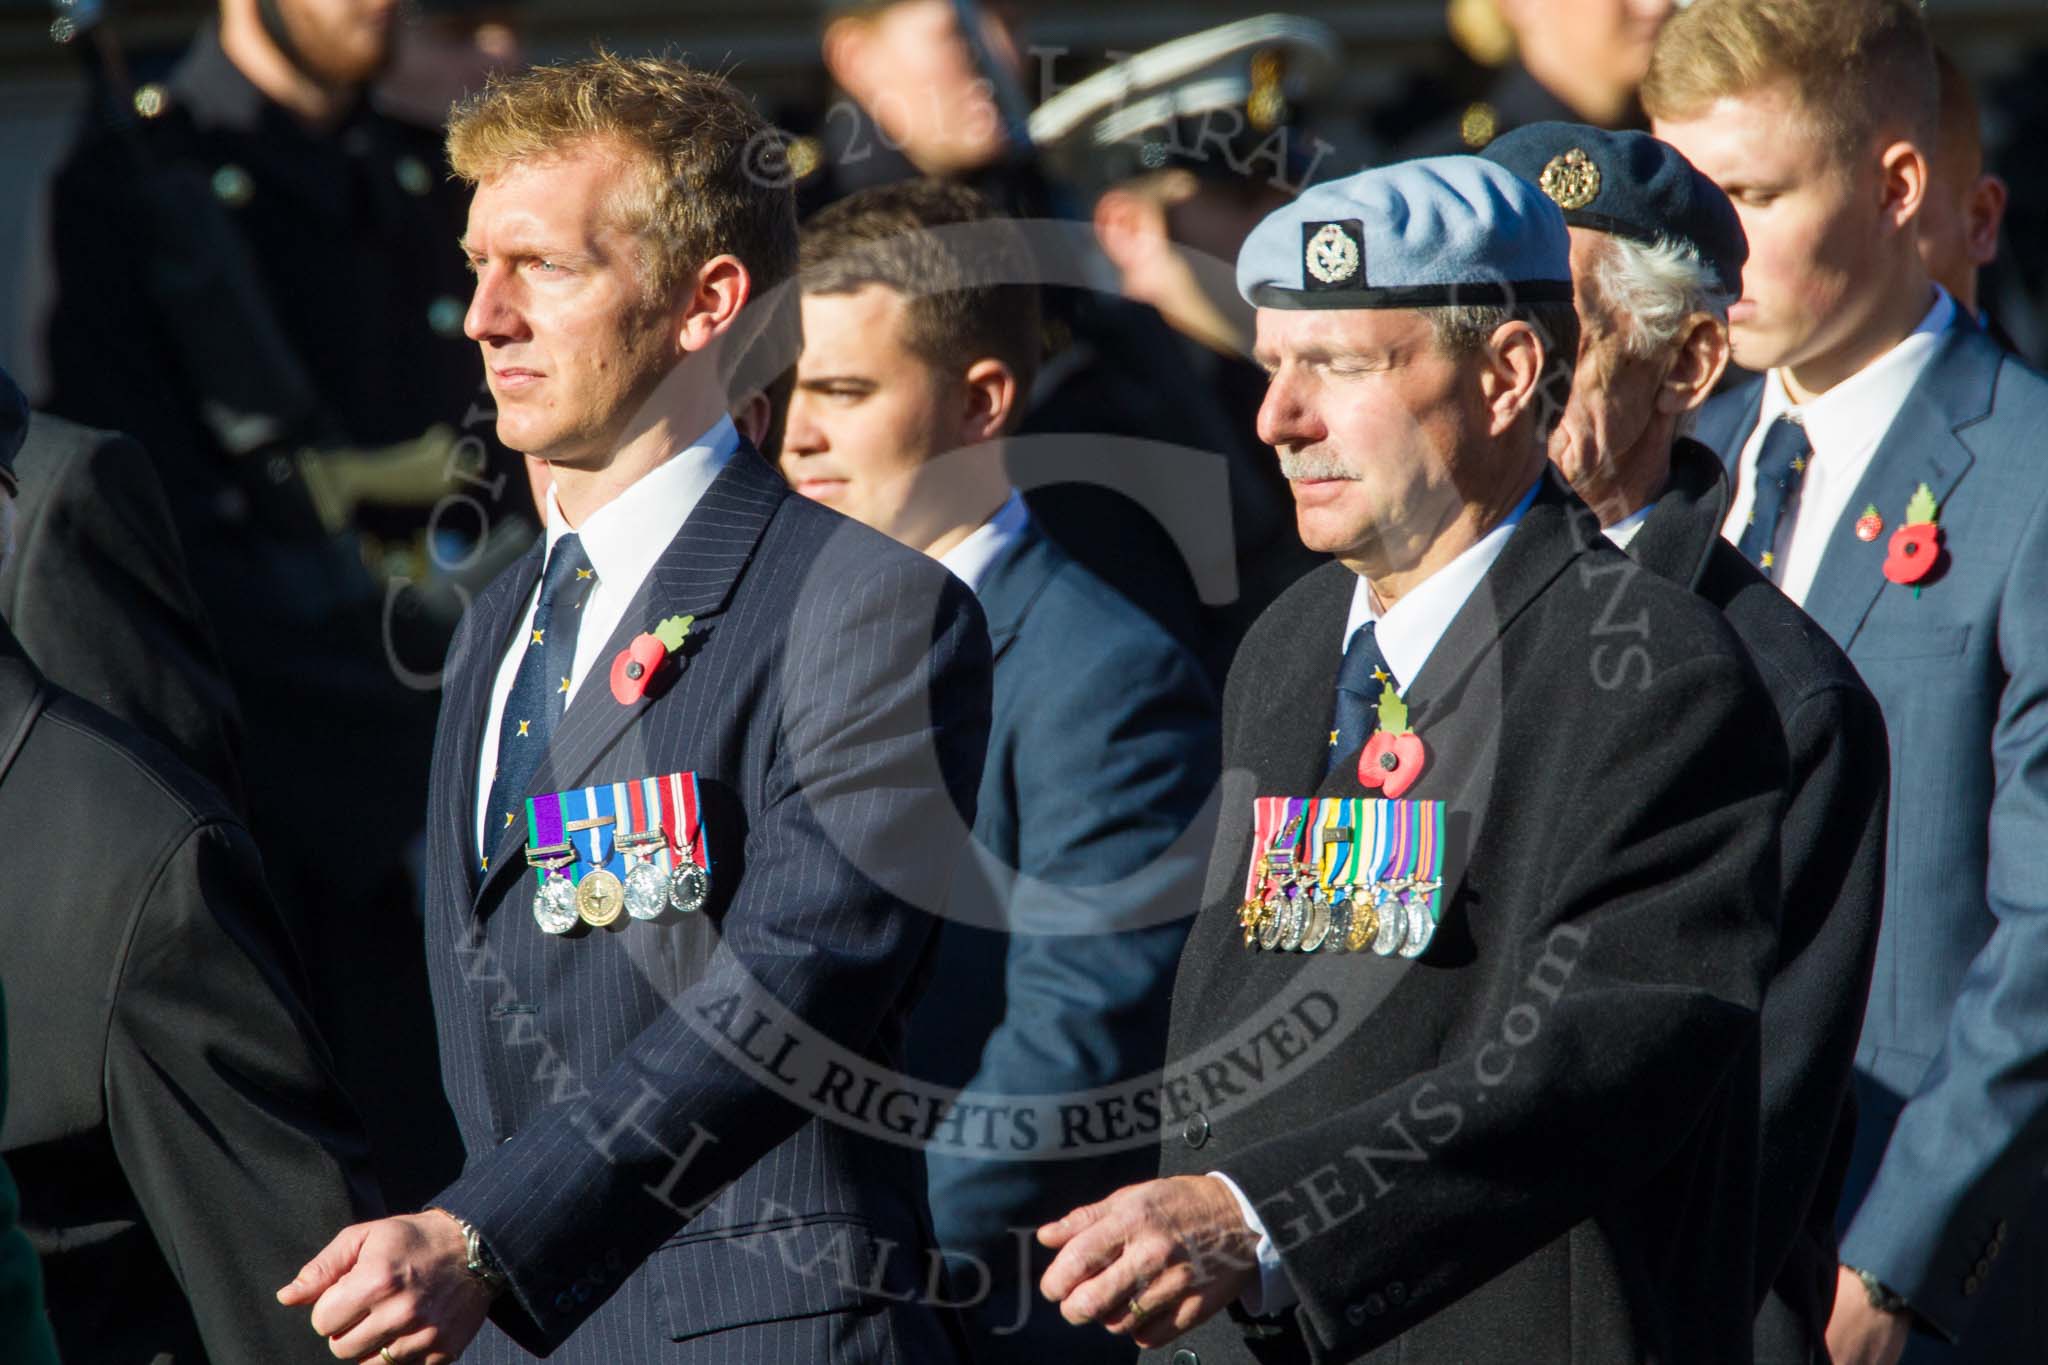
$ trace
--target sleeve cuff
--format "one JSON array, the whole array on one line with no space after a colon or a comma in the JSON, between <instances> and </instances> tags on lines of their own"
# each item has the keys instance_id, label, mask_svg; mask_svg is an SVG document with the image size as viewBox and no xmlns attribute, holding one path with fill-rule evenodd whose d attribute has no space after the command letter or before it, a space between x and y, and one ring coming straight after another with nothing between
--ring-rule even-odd
<instances>
[{"instance_id":1,"label":"sleeve cuff","mask_svg":"<svg viewBox=\"0 0 2048 1365\"><path fill-rule=\"evenodd\" d=\"M1235 1200L1245 1224L1258 1238L1255 1251L1258 1264L1258 1279L1239 1299L1240 1306L1252 1316L1273 1316L1287 1311L1296 1305L1298 1297L1286 1273L1277 1247L1251 1202L1234 1180L1220 1171L1209 1171L1208 1175L1222 1184Z\"/></svg>"}]
</instances>

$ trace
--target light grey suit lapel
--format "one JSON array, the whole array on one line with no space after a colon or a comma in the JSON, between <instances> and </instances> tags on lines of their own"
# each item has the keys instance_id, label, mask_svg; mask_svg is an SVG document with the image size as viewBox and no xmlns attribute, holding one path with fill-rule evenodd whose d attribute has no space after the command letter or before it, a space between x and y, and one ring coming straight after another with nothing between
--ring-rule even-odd
<instances>
[{"instance_id":1,"label":"light grey suit lapel","mask_svg":"<svg viewBox=\"0 0 2048 1365\"><path fill-rule=\"evenodd\" d=\"M1956 326L1945 336L1893 422L1830 534L1804 608L1846 650L1887 583L1882 572L1889 535L1867 543L1856 538L1853 527L1867 506L1875 506L1890 529L1901 523L1907 502L1920 483L1926 483L1938 503L1944 503L1974 460L1964 432L1989 415L2002 352L1976 327Z\"/></svg>"}]
</instances>

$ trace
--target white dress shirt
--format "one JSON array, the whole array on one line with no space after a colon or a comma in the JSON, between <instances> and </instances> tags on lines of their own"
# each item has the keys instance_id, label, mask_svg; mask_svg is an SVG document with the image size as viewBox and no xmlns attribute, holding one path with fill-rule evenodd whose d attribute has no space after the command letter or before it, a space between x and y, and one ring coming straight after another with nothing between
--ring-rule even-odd
<instances>
[{"instance_id":1,"label":"white dress shirt","mask_svg":"<svg viewBox=\"0 0 2048 1365\"><path fill-rule=\"evenodd\" d=\"M1603 529L1603 534L1618 548L1626 551L1642 527L1654 506L1654 502L1639 509L1617 522Z\"/></svg>"},{"instance_id":2,"label":"white dress shirt","mask_svg":"<svg viewBox=\"0 0 2048 1365\"><path fill-rule=\"evenodd\" d=\"M648 573L672 542L706 490L739 448L739 436L730 418L723 418L698 441L646 474L591 515L580 528L568 524L551 485L547 497L545 542L550 555L561 537L575 530L595 572L595 585L581 604L569 691L571 701L590 676L601 652ZM490 789L496 772L501 721L529 637L539 589L538 581L497 670L479 752L476 818L479 845L488 856L498 830L488 827Z\"/></svg>"},{"instance_id":3,"label":"white dress shirt","mask_svg":"<svg viewBox=\"0 0 2048 1365\"><path fill-rule=\"evenodd\" d=\"M1419 674L1431 652L1499 556L1540 486L1540 478L1497 526L1381 614L1364 577L1358 578L1339 651L1340 656L1358 629L1369 621L1377 622L1375 639L1400 688L1405 690ZM1279 1250L1250 1200L1232 1178L1220 1171L1210 1171L1233 1195L1247 1227L1257 1236L1258 1281L1241 1296L1240 1303L1252 1315L1275 1315L1293 1306L1299 1299L1285 1272Z\"/></svg>"},{"instance_id":4,"label":"white dress shirt","mask_svg":"<svg viewBox=\"0 0 2048 1365\"><path fill-rule=\"evenodd\" d=\"M990 568L1022 534L1029 522L1028 512L1019 492L1013 489L1005 501L990 518L950 550L938 557L939 563L977 594Z\"/></svg>"},{"instance_id":5,"label":"white dress shirt","mask_svg":"<svg viewBox=\"0 0 2048 1365\"><path fill-rule=\"evenodd\" d=\"M1795 603L1804 603L1832 535L1878 447L1959 312L1951 296L1937 285L1933 304L1915 331L1865 368L1807 403L1794 405L1779 370L1766 375L1756 428L1742 450L1723 536L1732 543L1739 543L1755 502L1756 464L1764 439L1779 416L1792 415L1803 424L1812 449L1798 487L1781 516L1771 550L1775 566L1767 573ZM1889 524L1904 513L1904 492L1895 508L1879 508Z\"/></svg>"}]
</instances>

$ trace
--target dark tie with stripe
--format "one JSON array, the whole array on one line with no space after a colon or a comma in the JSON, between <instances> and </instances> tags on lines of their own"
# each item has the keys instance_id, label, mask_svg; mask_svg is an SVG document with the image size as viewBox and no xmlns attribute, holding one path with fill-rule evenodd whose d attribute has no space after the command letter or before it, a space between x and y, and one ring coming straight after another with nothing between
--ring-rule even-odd
<instances>
[{"instance_id":1,"label":"dark tie with stripe","mask_svg":"<svg viewBox=\"0 0 2048 1365\"><path fill-rule=\"evenodd\" d=\"M1788 502L1796 496L1812 449L1802 424L1787 416L1780 416L1766 434L1756 462L1754 499L1750 517L1737 546L1742 554L1775 581L1778 566L1774 548Z\"/></svg>"},{"instance_id":2,"label":"dark tie with stripe","mask_svg":"<svg viewBox=\"0 0 2048 1365\"><path fill-rule=\"evenodd\" d=\"M1390 683L1399 687L1376 641L1376 623L1368 621L1357 630L1347 646L1337 680L1333 727L1328 763L1333 768L1338 759L1362 747L1376 727L1376 715L1383 688Z\"/></svg>"},{"instance_id":3,"label":"dark tie with stripe","mask_svg":"<svg viewBox=\"0 0 2048 1365\"><path fill-rule=\"evenodd\" d=\"M482 856L487 857L501 830L516 822L529 785L567 703L582 601L596 584L594 573L577 535L571 532L558 540L550 552L523 654L506 703L500 727L496 769L491 785Z\"/></svg>"}]
</instances>

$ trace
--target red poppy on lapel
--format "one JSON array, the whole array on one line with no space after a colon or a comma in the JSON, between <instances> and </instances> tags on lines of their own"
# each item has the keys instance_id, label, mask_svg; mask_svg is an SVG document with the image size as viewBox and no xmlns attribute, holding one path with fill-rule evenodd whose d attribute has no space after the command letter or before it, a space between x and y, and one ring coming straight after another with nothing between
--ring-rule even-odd
<instances>
[{"instance_id":1,"label":"red poppy on lapel","mask_svg":"<svg viewBox=\"0 0 2048 1365\"><path fill-rule=\"evenodd\" d=\"M613 659L610 676L611 692L621 705L631 705L640 700L669 654L678 649L689 633L694 616L678 616L665 619L652 632L639 635Z\"/></svg>"},{"instance_id":2,"label":"red poppy on lapel","mask_svg":"<svg viewBox=\"0 0 2048 1365\"><path fill-rule=\"evenodd\" d=\"M1421 775L1427 758L1424 742L1408 726L1408 707L1391 686L1384 687L1379 706L1379 727L1363 749L1359 760L1358 777L1363 786L1381 790L1385 798L1400 798Z\"/></svg>"},{"instance_id":3,"label":"red poppy on lapel","mask_svg":"<svg viewBox=\"0 0 2048 1365\"><path fill-rule=\"evenodd\" d=\"M1942 554L1941 532L1937 520L1937 505L1928 486L1922 483L1909 502L1905 522L1893 532L1883 566L1884 576L1892 582L1916 588L1934 569Z\"/></svg>"}]
</instances>

